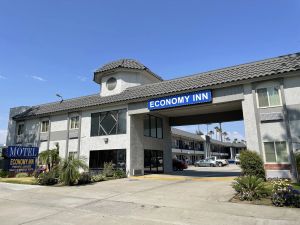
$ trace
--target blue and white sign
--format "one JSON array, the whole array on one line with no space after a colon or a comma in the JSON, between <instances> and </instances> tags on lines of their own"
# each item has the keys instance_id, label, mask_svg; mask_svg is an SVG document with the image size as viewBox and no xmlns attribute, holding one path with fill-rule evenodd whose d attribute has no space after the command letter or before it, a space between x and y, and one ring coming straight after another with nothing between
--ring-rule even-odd
<instances>
[{"instance_id":1,"label":"blue and white sign","mask_svg":"<svg viewBox=\"0 0 300 225\"><path fill-rule=\"evenodd\" d=\"M5 153L6 157L11 158L33 158L38 157L39 152L39 148L37 147L33 147L15 146L8 146Z\"/></svg>"},{"instance_id":2,"label":"blue and white sign","mask_svg":"<svg viewBox=\"0 0 300 225\"><path fill-rule=\"evenodd\" d=\"M203 90L205 91L201 91L189 93L173 96L164 97L155 99L152 99L148 101L148 109L151 110L163 109L167 108L178 107L187 105L191 105L205 103L212 102L212 94L211 90Z\"/></svg>"}]
</instances>

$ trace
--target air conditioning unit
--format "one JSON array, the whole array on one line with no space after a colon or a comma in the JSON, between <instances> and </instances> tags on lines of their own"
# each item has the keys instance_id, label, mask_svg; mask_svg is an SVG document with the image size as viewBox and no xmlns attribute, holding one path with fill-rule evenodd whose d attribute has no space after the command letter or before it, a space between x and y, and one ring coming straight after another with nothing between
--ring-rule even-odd
<instances>
[{"instance_id":1,"label":"air conditioning unit","mask_svg":"<svg viewBox=\"0 0 300 225\"><path fill-rule=\"evenodd\" d=\"M142 176L143 174L142 175L142 170L140 169L133 169L133 176Z\"/></svg>"}]
</instances>

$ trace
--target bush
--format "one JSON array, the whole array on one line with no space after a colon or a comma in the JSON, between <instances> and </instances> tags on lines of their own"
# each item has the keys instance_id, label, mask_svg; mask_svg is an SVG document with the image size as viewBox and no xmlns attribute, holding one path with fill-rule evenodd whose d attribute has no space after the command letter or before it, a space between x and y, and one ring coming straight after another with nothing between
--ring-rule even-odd
<instances>
[{"instance_id":1,"label":"bush","mask_svg":"<svg viewBox=\"0 0 300 225\"><path fill-rule=\"evenodd\" d=\"M60 180L65 184L68 185L74 185L78 180L80 176L80 174L79 170L82 169L88 169L88 167L85 162L85 159L81 157L82 158L75 158L75 157L71 155L66 159L63 162L61 166Z\"/></svg>"},{"instance_id":2,"label":"bush","mask_svg":"<svg viewBox=\"0 0 300 225\"><path fill-rule=\"evenodd\" d=\"M235 181L232 186L238 194L240 199L241 200L245 200L250 201L262 198L263 197L267 197L270 193L265 184L264 180L255 176L243 176L236 178Z\"/></svg>"},{"instance_id":3,"label":"bush","mask_svg":"<svg viewBox=\"0 0 300 225\"><path fill-rule=\"evenodd\" d=\"M2 170L0 168L0 176L1 178L5 178L8 177L8 171Z\"/></svg>"},{"instance_id":4,"label":"bush","mask_svg":"<svg viewBox=\"0 0 300 225\"><path fill-rule=\"evenodd\" d=\"M115 171L114 169L113 176L115 179L126 178L127 176L124 170L120 169L116 169Z\"/></svg>"},{"instance_id":5,"label":"bush","mask_svg":"<svg viewBox=\"0 0 300 225\"><path fill-rule=\"evenodd\" d=\"M247 150L248 151L242 151L240 154L240 165L242 170L242 174L248 176L255 176L264 180L266 179L264 165L263 161L259 155L256 152Z\"/></svg>"},{"instance_id":6,"label":"bush","mask_svg":"<svg viewBox=\"0 0 300 225\"><path fill-rule=\"evenodd\" d=\"M84 172L80 174L78 181L78 185L88 184L92 182L92 178L90 174L88 172Z\"/></svg>"},{"instance_id":7,"label":"bush","mask_svg":"<svg viewBox=\"0 0 300 225\"><path fill-rule=\"evenodd\" d=\"M300 192L296 190L293 189L292 184L291 186L288 182L288 180L281 180L279 179L272 182L273 187L272 194L272 203L276 206L280 207L287 206L291 206L295 207L300 208Z\"/></svg>"},{"instance_id":8,"label":"bush","mask_svg":"<svg viewBox=\"0 0 300 225\"><path fill-rule=\"evenodd\" d=\"M26 173L18 173L16 176L16 178L19 178L28 177L28 174Z\"/></svg>"},{"instance_id":9,"label":"bush","mask_svg":"<svg viewBox=\"0 0 300 225\"><path fill-rule=\"evenodd\" d=\"M100 174L92 176L91 181L94 182L100 182L105 180L105 176L101 175L103 174Z\"/></svg>"},{"instance_id":10,"label":"bush","mask_svg":"<svg viewBox=\"0 0 300 225\"><path fill-rule=\"evenodd\" d=\"M50 170L52 171L42 173L40 174L39 175L37 179L37 183L41 185L53 185L58 183L58 179L57 172L53 170Z\"/></svg>"},{"instance_id":11,"label":"bush","mask_svg":"<svg viewBox=\"0 0 300 225\"><path fill-rule=\"evenodd\" d=\"M114 173L113 165L112 162L106 163L105 161L104 165L103 172L102 172L104 176L108 177L112 177Z\"/></svg>"}]
</instances>

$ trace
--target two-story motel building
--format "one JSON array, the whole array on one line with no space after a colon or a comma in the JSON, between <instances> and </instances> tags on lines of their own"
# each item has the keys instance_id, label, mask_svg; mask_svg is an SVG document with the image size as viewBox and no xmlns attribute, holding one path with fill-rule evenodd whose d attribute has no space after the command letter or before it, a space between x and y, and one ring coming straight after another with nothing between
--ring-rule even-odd
<instances>
[{"instance_id":1,"label":"two-story motel building","mask_svg":"<svg viewBox=\"0 0 300 225\"><path fill-rule=\"evenodd\" d=\"M144 174L145 168L149 159L157 158L162 163L161 167L164 172L170 172L172 168L172 151L171 126L185 125L244 120L245 131L248 149L258 152L262 156L269 177L288 177L296 175L292 153L300 148L300 54L292 54L203 73L171 80L164 80L139 62L127 59L115 61L104 66L94 72L94 81L100 85L100 93L98 94L35 106L24 106L11 109L8 127L7 145L39 146L41 151L52 148L59 142L61 158L71 154L85 156L91 169L102 167L104 161L112 161L119 165L125 166L127 171L130 175L137 175Z\"/></svg>"}]
</instances>

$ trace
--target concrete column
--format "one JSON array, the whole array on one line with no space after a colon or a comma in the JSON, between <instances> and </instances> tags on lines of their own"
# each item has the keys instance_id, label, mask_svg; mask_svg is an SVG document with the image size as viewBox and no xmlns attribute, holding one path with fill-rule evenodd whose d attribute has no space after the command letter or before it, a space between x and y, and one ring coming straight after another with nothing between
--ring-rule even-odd
<instances>
[{"instance_id":1,"label":"concrete column","mask_svg":"<svg viewBox=\"0 0 300 225\"><path fill-rule=\"evenodd\" d=\"M230 159L234 159L235 156L233 147L230 147Z\"/></svg>"}]
</instances>

